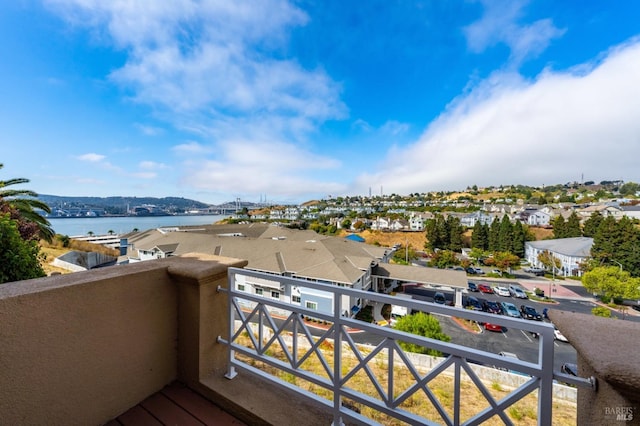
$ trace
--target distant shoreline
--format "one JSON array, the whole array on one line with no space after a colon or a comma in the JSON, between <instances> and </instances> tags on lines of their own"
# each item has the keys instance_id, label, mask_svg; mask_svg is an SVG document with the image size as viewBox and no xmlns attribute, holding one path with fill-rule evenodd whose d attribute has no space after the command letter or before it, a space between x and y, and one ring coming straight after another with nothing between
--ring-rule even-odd
<instances>
[{"instance_id":1,"label":"distant shoreline","mask_svg":"<svg viewBox=\"0 0 640 426\"><path fill-rule=\"evenodd\" d=\"M176 214L160 214L138 215L125 215L127 214L119 215L106 215L84 216L43 216L47 219L84 219L119 218L123 217L130 218L137 218L160 217L186 217L209 216L228 216L217 213L180 213Z\"/></svg>"}]
</instances>

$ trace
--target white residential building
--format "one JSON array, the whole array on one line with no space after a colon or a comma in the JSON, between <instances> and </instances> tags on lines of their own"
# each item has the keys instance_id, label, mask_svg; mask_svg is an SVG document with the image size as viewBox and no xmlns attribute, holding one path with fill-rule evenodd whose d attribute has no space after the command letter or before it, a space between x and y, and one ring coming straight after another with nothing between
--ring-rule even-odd
<instances>
[{"instance_id":1,"label":"white residential building","mask_svg":"<svg viewBox=\"0 0 640 426\"><path fill-rule=\"evenodd\" d=\"M593 245L593 238L583 237L576 237L570 238L547 240L533 241L525 242L525 259L534 267L545 268L538 259L540 253L547 251L557 258L561 261L561 267L554 272L562 276L581 276L582 272L579 265L591 256L591 248Z\"/></svg>"}]
</instances>

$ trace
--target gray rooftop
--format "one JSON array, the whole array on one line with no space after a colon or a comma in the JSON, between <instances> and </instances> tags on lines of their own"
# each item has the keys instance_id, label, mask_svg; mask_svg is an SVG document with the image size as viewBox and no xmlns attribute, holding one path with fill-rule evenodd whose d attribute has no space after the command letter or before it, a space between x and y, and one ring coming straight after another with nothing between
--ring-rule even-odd
<instances>
[{"instance_id":1,"label":"gray rooftop","mask_svg":"<svg viewBox=\"0 0 640 426\"><path fill-rule=\"evenodd\" d=\"M589 257L591 254L591 248L593 245L593 238L585 237L576 237L574 238L568 238L547 240L533 241L527 242L524 244L539 250L548 250L551 252L568 256L577 257Z\"/></svg>"}]
</instances>

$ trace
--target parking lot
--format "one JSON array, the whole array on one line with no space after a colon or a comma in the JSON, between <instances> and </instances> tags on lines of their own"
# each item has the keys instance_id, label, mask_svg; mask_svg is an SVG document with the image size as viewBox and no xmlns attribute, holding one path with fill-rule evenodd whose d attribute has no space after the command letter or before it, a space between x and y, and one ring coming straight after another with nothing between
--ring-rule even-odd
<instances>
[{"instance_id":1,"label":"parking lot","mask_svg":"<svg viewBox=\"0 0 640 426\"><path fill-rule=\"evenodd\" d=\"M443 331L450 336L452 342L494 353L505 351L516 353L520 359L531 362L537 362L539 350L539 342L533 335L523 330L502 328L498 331L488 331L481 325L470 326L466 324L462 325L451 317L438 316ZM587 302L580 304L566 300L554 304L538 302L526 299L520 299L510 296L500 296L494 293L484 293L479 292L469 292L463 295L463 305L469 296L476 297L481 304L486 300L491 300L497 302L509 302L514 304L519 310L522 304L531 306L541 314L545 308L552 309L561 309L568 308L573 311L579 306L582 310L589 311L595 304ZM563 363L576 363L577 358L575 349L568 343L555 340L554 345L554 368L559 370ZM416 299L433 303L433 297L436 291L444 293L447 303L453 305L453 293L426 287L413 287L405 289ZM484 280L471 280L479 284L484 282L491 287L500 286L507 288L511 285L526 289L516 282L491 282Z\"/></svg>"}]
</instances>

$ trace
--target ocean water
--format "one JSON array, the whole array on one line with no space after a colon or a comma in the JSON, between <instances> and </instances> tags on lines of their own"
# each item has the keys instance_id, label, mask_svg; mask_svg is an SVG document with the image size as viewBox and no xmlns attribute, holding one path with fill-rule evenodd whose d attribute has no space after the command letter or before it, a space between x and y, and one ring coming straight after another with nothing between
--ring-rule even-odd
<instances>
[{"instance_id":1,"label":"ocean water","mask_svg":"<svg viewBox=\"0 0 640 426\"><path fill-rule=\"evenodd\" d=\"M136 228L140 231L159 227L180 226L205 225L213 224L230 216L222 215L186 215L182 216L157 216L135 217L117 217L73 218L49 218L52 227L56 234L66 235L71 237L87 235L91 232L95 235L105 235L112 231L117 234L122 234L130 232Z\"/></svg>"}]
</instances>

